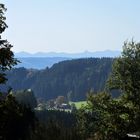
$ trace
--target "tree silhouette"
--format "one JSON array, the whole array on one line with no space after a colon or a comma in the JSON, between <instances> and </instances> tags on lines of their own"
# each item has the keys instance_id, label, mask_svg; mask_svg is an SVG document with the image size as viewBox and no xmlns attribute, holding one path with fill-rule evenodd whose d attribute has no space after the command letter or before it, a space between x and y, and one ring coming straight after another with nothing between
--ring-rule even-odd
<instances>
[{"instance_id":1,"label":"tree silhouette","mask_svg":"<svg viewBox=\"0 0 140 140\"><path fill-rule=\"evenodd\" d=\"M36 120L34 113L31 110L31 109L17 103L15 99L10 92L12 90L9 90L5 96L1 91L0 94L0 140L24 140L28 138L29 139L31 135L31 133L34 127ZM12 46L13 47L7 40L3 40L1 35L5 30L8 27L6 23L5 24L6 16L5 18L4 13L6 10L4 4L0 4L0 84L5 84L6 80L6 74L4 73L6 70L10 70L13 66L17 64L18 60L14 58L14 54L11 50Z\"/></svg>"},{"instance_id":2,"label":"tree silhouette","mask_svg":"<svg viewBox=\"0 0 140 140\"><path fill-rule=\"evenodd\" d=\"M5 5L0 3L0 84L3 83L7 82L5 81L7 80L5 76L7 76L4 73L4 71L11 69L12 67L13 66L17 64L18 60L14 58L14 54L11 50L11 49L13 46L6 40L2 39L2 33L6 30L4 29L8 28L7 24L5 23L6 17L5 18L4 14L6 10L5 6L3 6Z\"/></svg>"}]
</instances>

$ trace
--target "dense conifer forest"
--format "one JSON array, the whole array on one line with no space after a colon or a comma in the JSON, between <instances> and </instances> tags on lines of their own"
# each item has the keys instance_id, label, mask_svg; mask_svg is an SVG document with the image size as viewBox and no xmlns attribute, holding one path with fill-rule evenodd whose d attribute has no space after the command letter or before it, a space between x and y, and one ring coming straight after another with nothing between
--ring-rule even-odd
<instances>
[{"instance_id":1,"label":"dense conifer forest","mask_svg":"<svg viewBox=\"0 0 140 140\"><path fill-rule=\"evenodd\" d=\"M63 61L53 65L51 68L47 68L42 70L38 70L21 68L16 68L12 70L7 72L7 76L8 80L7 85L11 87L15 90L31 89L33 90L36 97L41 97L48 100L48 99L52 99L57 97L58 96L63 96L67 97L68 93L70 93L71 99L72 101L86 100L86 93L91 90L93 90L97 92L104 90L106 81L111 71L111 67L113 62L113 58L86 58L84 59L80 59Z\"/></svg>"}]
</instances>

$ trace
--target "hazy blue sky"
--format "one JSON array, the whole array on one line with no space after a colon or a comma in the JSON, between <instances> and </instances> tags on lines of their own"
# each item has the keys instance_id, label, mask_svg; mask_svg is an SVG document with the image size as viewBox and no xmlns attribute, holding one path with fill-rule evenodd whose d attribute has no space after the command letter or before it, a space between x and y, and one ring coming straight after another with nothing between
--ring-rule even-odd
<instances>
[{"instance_id":1,"label":"hazy blue sky","mask_svg":"<svg viewBox=\"0 0 140 140\"><path fill-rule=\"evenodd\" d=\"M131 40L133 36L135 41L140 41L140 0L0 0L4 3L8 10L6 13L7 19L7 23L10 27L5 32L3 37L7 38L9 42L13 44L14 46L13 50L16 52L23 51L32 52L32 53L40 51L47 52L53 51L58 52L82 52L86 50L90 51L111 50L121 50L124 41L128 39Z\"/></svg>"}]
</instances>

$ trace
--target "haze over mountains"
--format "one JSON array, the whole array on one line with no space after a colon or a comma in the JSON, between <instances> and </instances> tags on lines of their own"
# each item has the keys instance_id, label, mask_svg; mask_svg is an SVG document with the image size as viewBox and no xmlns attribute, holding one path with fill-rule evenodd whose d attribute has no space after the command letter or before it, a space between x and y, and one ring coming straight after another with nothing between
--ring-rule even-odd
<instances>
[{"instance_id":1,"label":"haze over mountains","mask_svg":"<svg viewBox=\"0 0 140 140\"><path fill-rule=\"evenodd\" d=\"M31 53L25 52L21 52L15 53L15 57L59 57L74 58L79 58L94 57L115 57L119 56L121 52L119 51L105 50L106 51L101 51L91 52L87 51L79 53L69 53L59 52L61 53L53 52L38 52L33 54Z\"/></svg>"},{"instance_id":2,"label":"haze over mountains","mask_svg":"<svg viewBox=\"0 0 140 140\"><path fill-rule=\"evenodd\" d=\"M47 67L51 67L53 64L66 60L68 60L80 58L92 58L90 57L94 58L109 57L113 58L118 56L122 53L120 51L116 51L106 50L107 51L103 51L91 52L87 51L80 53L65 53L47 52L49 53L40 52L32 54L27 52L23 52L15 53L15 57L19 59L21 63L20 63L15 67L21 67L37 69L43 69Z\"/></svg>"}]
</instances>

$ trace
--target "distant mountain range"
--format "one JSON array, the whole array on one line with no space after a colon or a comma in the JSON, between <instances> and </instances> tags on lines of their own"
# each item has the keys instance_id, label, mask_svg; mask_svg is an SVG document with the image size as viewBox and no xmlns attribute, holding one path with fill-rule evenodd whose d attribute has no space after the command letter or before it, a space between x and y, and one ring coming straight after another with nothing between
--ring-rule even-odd
<instances>
[{"instance_id":1,"label":"distant mountain range","mask_svg":"<svg viewBox=\"0 0 140 140\"><path fill-rule=\"evenodd\" d=\"M68 60L80 58L87 58L94 57L98 58L105 57L116 57L120 55L122 53L119 51L115 51L105 50L107 51L90 52L86 51L82 53L64 53L48 52L49 53L40 52L33 54L25 52L23 52L15 53L15 57L19 59L17 60L20 60L21 64L20 62L16 67L21 67L37 69L43 69L47 67L51 67L53 64L66 60Z\"/></svg>"},{"instance_id":2,"label":"distant mountain range","mask_svg":"<svg viewBox=\"0 0 140 140\"><path fill-rule=\"evenodd\" d=\"M21 57L19 58L24 57L58 57L73 58L79 58L94 57L98 57L96 58L101 57L115 57L119 56L121 52L120 51L116 51L106 50L105 51L101 51L91 52L87 51L80 53L67 53L61 52L63 53L51 52L39 52L32 54L27 52L23 52L15 53L16 58L17 57Z\"/></svg>"}]
</instances>

